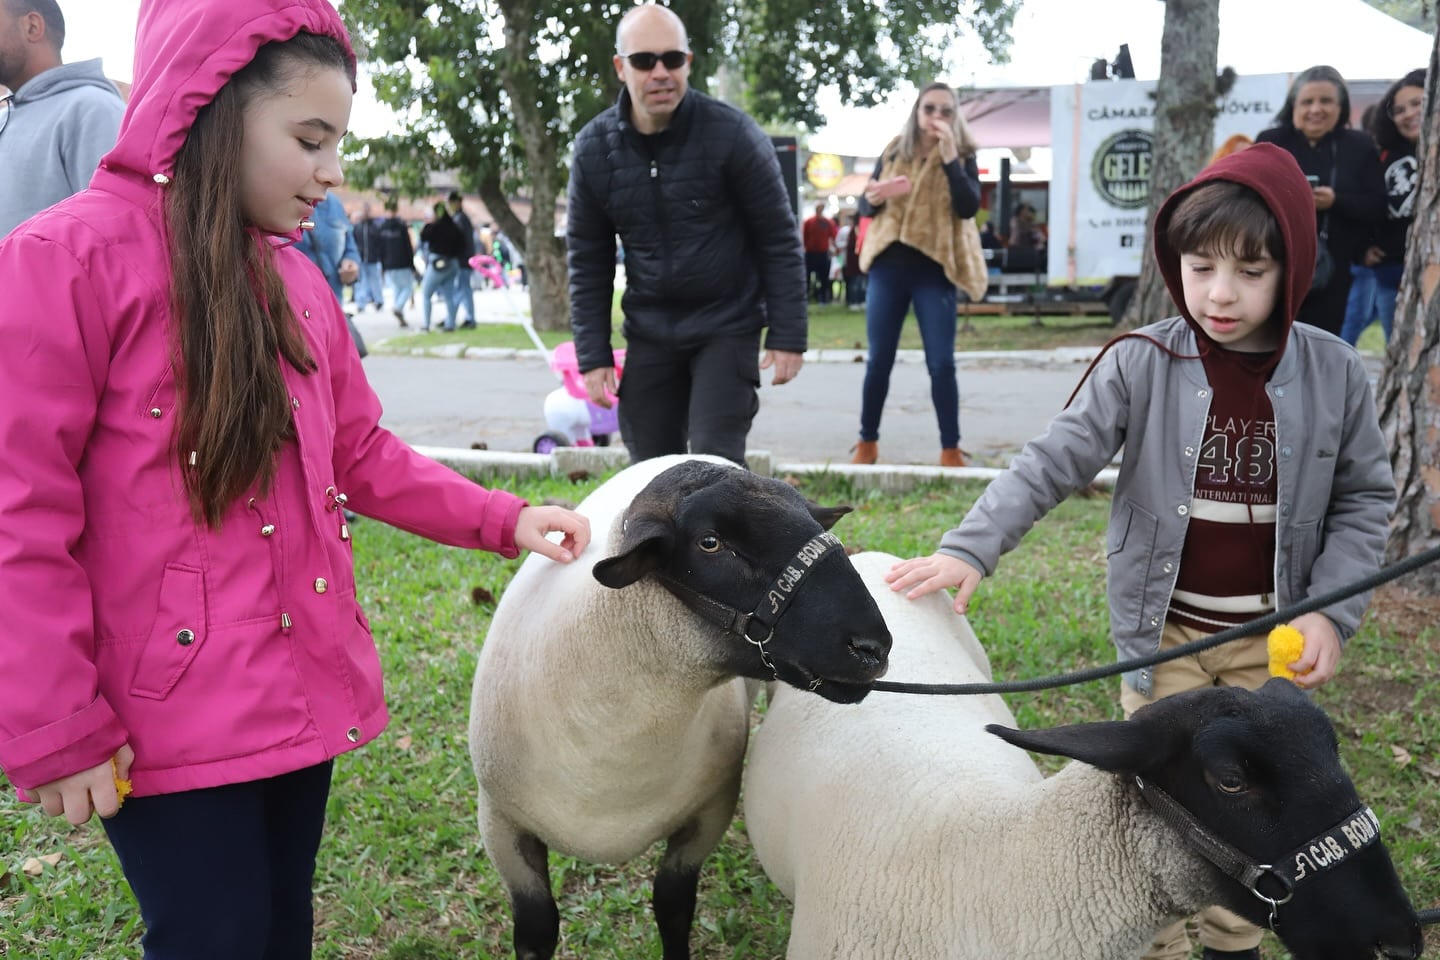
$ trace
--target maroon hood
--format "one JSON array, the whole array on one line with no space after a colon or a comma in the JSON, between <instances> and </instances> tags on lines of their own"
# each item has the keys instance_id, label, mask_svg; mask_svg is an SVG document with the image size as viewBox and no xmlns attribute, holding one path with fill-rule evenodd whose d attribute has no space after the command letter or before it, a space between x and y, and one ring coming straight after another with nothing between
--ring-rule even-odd
<instances>
[{"instance_id":1,"label":"maroon hood","mask_svg":"<svg viewBox=\"0 0 1440 960\"><path fill-rule=\"evenodd\" d=\"M1171 296L1202 344L1213 343L1185 306L1178 251L1171 249L1166 238L1168 224L1178 203L1190 191L1203 184L1218 180L1232 181L1254 189L1276 218L1285 250L1271 253L1283 262L1283 279L1276 313L1284 326L1272 368L1285 348L1291 326L1310 287L1316 254L1317 225L1312 191L1296 160L1285 150L1270 143L1259 143L1210 164L1189 182L1170 195L1157 214L1153 230L1154 246L1157 262Z\"/></svg>"}]
</instances>

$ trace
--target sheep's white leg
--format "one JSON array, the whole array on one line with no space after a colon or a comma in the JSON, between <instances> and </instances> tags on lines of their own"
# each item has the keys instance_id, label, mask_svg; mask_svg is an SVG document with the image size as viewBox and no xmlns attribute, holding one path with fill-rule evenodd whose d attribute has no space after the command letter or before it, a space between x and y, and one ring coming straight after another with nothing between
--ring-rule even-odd
<instances>
[{"instance_id":1,"label":"sheep's white leg","mask_svg":"<svg viewBox=\"0 0 1440 960\"><path fill-rule=\"evenodd\" d=\"M559 912L551 892L548 865L548 848L536 835L518 831L511 823L491 813L482 793L480 801L479 825L487 854L507 888L512 908L513 922L513 946L518 960L550 960L555 953L559 932Z\"/></svg>"},{"instance_id":2,"label":"sheep's white leg","mask_svg":"<svg viewBox=\"0 0 1440 960\"><path fill-rule=\"evenodd\" d=\"M689 936L695 911L699 874L704 860L720 841L733 818L740 787L740 776L736 775L684 824L667 839L666 850L654 880L653 906L661 940L663 960L690 960Z\"/></svg>"}]
</instances>

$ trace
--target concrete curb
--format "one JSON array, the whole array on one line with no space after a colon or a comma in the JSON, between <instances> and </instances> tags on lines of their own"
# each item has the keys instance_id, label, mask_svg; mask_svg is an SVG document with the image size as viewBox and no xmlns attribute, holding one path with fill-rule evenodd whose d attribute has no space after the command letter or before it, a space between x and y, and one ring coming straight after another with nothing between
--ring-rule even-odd
<instances>
[{"instance_id":1,"label":"concrete curb","mask_svg":"<svg viewBox=\"0 0 1440 960\"><path fill-rule=\"evenodd\" d=\"M1069 347L1050 350L1006 351L957 351L954 356L957 364L1014 364L1035 366L1064 365L1088 363L1099 353L1099 347ZM372 353L396 356L426 356L450 359L510 360L521 359L548 360L547 356L532 348L467 347L463 344L453 343L405 349L387 348L389 341L383 339L367 345ZM804 355L806 363L865 363L868 352L862 348L809 350ZM897 351L897 363L924 363L923 350L907 349Z\"/></svg>"},{"instance_id":2,"label":"concrete curb","mask_svg":"<svg viewBox=\"0 0 1440 960\"><path fill-rule=\"evenodd\" d=\"M418 452L476 480L492 477L540 477L606 473L629 464L629 455L622 447L560 447L551 454L521 453L424 446L416 446ZM950 468L920 465L861 465L826 463L796 463L776 461L769 451L749 451L746 463L752 471L765 476L803 476L828 474L848 479L857 489L875 489L887 493L904 494L927 482L937 480L991 480L1003 473L1002 469L979 467ZM1095 477L1094 484L1113 488L1119 471L1108 467Z\"/></svg>"}]
</instances>

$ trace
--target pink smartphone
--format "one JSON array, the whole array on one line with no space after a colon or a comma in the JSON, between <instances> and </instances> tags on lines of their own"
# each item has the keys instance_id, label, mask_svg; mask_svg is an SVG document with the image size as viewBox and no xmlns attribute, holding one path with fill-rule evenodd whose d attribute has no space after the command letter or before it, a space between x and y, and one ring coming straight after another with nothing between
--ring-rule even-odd
<instances>
[{"instance_id":1,"label":"pink smartphone","mask_svg":"<svg viewBox=\"0 0 1440 960\"><path fill-rule=\"evenodd\" d=\"M880 200L884 201L908 193L911 188L910 180L904 174L878 182L875 188Z\"/></svg>"}]
</instances>

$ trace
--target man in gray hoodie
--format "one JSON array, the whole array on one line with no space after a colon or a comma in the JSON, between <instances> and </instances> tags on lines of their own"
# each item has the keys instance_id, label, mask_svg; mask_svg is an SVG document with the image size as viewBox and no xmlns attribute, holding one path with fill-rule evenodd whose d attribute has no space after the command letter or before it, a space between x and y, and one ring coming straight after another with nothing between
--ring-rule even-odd
<instances>
[{"instance_id":1,"label":"man in gray hoodie","mask_svg":"<svg viewBox=\"0 0 1440 960\"><path fill-rule=\"evenodd\" d=\"M0 0L0 85L9 89L0 99L0 199L0 237L39 211L87 187L101 157L114 146L125 105L115 86L104 76L99 59L64 65L61 56L65 30L64 18L55 0Z\"/></svg>"}]
</instances>

